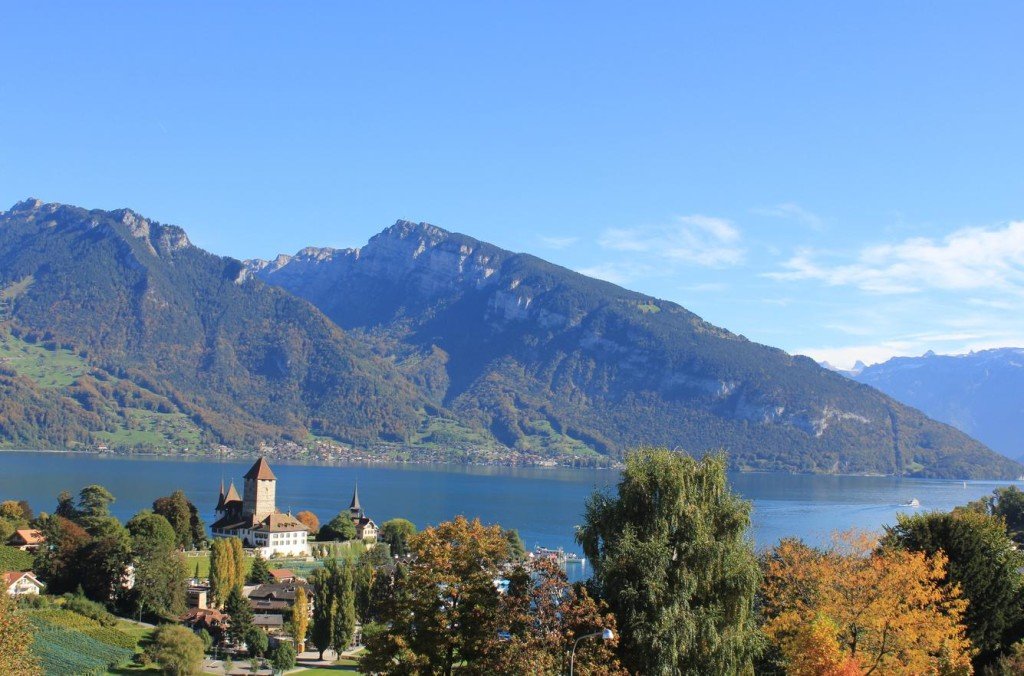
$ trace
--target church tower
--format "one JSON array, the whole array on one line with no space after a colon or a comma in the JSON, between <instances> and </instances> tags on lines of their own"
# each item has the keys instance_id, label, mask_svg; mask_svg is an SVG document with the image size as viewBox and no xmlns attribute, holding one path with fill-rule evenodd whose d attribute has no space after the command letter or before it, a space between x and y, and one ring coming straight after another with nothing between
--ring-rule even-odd
<instances>
[{"instance_id":1,"label":"church tower","mask_svg":"<svg viewBox=\"0 0 1024 676\"><path fill-rule=\"evenodd\" d=\"M244 476L244 486L243 513L246 518L251 517L254 521L259 522L276 512L276 478L266 460L261 457Z\"/></svg>"}]
</instances>

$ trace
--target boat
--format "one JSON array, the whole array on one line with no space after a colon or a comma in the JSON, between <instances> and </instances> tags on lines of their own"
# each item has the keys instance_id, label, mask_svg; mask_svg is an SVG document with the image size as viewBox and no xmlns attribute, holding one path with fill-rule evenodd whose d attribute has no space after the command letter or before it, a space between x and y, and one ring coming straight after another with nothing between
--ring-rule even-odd
<instances>
[{"instance_id":1,"label":"boat","mask_svg":"<svg viewBox=\"0 0 1024 676\"><path fill-rule=\"evenodd\" d=\"M555 561L558 565L575 564L586 565L586 559L578 554L571 552L565 552L563 548L552 549L537 545L530 556L539 559L549 559Z\"/></svg>"},{"instance_id":2,"label":"boat","mask_svg":"<svg viewBox=\"0 0 1024 676\"><path fill-rule=\"evenodd\" d=\"M913 498L908 501L901 503L901 506L908 507L920 507L920 502L917 498Z\"/></svg>"}]
</instances>

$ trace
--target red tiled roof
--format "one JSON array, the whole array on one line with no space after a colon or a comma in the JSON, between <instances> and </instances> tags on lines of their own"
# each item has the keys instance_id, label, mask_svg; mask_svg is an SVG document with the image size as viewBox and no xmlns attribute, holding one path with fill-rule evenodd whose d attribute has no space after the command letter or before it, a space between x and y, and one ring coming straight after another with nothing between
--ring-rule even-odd
<instances>
[{"instance_id":1,"label":"red tiled roof","mask_svg":"<svg viewBox=\"0 0 1024 676\"><path fill-rule=\"evenodd\" d=\"M257 461L244 476L245 479L270 480L276 480L276 477L270 468L269 463L261 456Z\"/></svg>"},{"instance_id":2,"label":"red tiled roof","mask_svg":"<svg viewBox=\"0 0 1024 676\"><path fill-rule=\"evenodd\" d=\"M37 545L45 542L45 538L43 534L40 530L30 529L17 529L14 536L18 538L27 545Z\"/></svg>"},{"instance_id":3,"label":"red tiled roof","mask_svg":"<svg viewBox=\"0 0 1024 676\"><path fill-rule=\"evenodd\" d=\"M295 577L295 573L288 569L278 569L276 570L271 570L270 573L273 578L278 579L286 579Z\"/></svg>"}]
</instances>

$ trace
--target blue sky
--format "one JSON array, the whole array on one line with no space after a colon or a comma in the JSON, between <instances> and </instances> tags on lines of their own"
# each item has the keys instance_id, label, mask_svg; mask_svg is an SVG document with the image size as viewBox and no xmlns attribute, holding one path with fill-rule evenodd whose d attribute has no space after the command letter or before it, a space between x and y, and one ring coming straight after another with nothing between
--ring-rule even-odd
<instances>
[{"instance_id":1,"label":"blue sky","mask_svg":"<svg viewBox=\"0 0 1024 676\"><path fill-rule=\"evenodd\" d=\"M106 208L129 206L155 219L184 226L198 246L236 257L267 257L311 245L357 246L398 218L428 221L679 303L746 337L841 364L925 351L950 352L1024 343L1024 67L1024 4L991 2L735 3L310 3L7 3L3 4L4 38L0 42L0 206L28 197Z\"/></svg>"}]
</instances>

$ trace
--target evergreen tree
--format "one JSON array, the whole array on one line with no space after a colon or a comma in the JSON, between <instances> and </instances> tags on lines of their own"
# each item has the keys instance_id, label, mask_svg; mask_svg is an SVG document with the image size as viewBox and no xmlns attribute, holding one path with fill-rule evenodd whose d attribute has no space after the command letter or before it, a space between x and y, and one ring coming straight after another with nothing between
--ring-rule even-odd
<instances>
[{"instance_id":1,"label":"evergreen tree","mask_svg":"<svg viewBox=\"0 0 1024 676\"><path fill-rule=\"evenodd\" d=\"M263 557L257 554L253 561L246 579L248 583L256 585L270 583L273 579L266 561Z\"/></svg>"},{"instance_id":2,"label":"evergreen tree","mask_svg":"<svg viewBox=\"0 0 1024 676\"><path fill-rule=\"evenodd\" d=\"M227 596L224 606L224 611L229 617L229 626L227 632L228 637L237 645L247 641L251 630L255 628L254 621L254 614L250 602L243 595L241 586L234 586Z\"/></svg>"},{"instance_id":3,"label":"evergreen tree","mask_svg":"<svg viewBox=\"0 0 1024 676\"><path fill-rule=\"evenodd\" d=\"M719 454L699 460L665 449L642 449L630 454L615 496L597 492L588 500L584 527L576 534L593 566L593 588L619 619L623 664L631 671L647 674L736 674L750 672L760 638L753 616L753 600L759 584L758 566L748 535L751 505L731 493L726 480L726 459Z\"/></svg>"}]
</instances>

